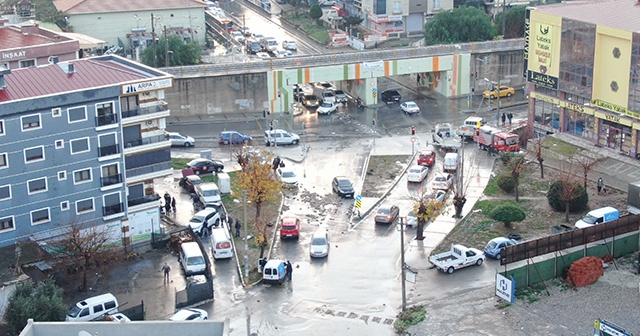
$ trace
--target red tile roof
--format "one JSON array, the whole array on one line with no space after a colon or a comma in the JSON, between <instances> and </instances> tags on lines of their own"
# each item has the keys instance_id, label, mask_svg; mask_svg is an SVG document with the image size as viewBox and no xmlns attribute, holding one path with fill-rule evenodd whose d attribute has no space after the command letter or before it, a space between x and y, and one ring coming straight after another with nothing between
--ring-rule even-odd
<instances>
[{"instance_id":1,"label":"red tile roof","mask_svg":"<svg viewBox=\"0 0 640 336\"><path fill-rule=\"evenodd\" d=\"M4 50L17 48L21 48L46 44L61 41L55 38L55 40L38 34L23 34L20 27L16 26L5 26L0 28L0 41L3 41L0 45L0 50Z\"/></svg>"},{"instance_id":2,"label":"red tile roof","mask_svg":"<svg viewBox=\"0 0 640 336\"><path fill-rule=\"evenodd\" d=\"M606 0L604 1L569 1L557 4L547 5L535 7L536 11L550 14L578 21L591 23L633 32L640 32L640 2L633 0Z\"/></svg>"},{"instance_id":3,"label":"red tile roof","mask_svg":"<svg viewBox=\"0 0 640 336\"><path fill-rule=\"evenodd\" d=\"M207 7L204 1L196 0L129 0L125 1L119 0L57 0L53 3L59 11L70 14L95 13L153 10L179 8L198 7Z\"/></svg>"},{"instance_id":4,"label":"red tile roof","mask_svg":"<svg viewBox=\"0 0 640 336\"><path fill-rule=\"evenodd\" d=\"M148 72L129 66L136 63L117 56L108 56L77 60L38 67L23 68L14 70L9 74L4 76L6 87L0 90L0 103L43 96L115 85L126 82L157 78L170 76L152 69ZM75 66L75 73L67 74L64 69L69 62Z\"/></svg>"}]
</instances>

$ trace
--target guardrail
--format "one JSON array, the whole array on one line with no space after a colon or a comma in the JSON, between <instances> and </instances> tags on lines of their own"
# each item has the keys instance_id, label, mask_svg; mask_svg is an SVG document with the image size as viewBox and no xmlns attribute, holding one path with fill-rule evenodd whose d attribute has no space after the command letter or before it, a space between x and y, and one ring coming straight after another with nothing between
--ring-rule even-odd
<instances>
[{"instance_id":1,"label":"guardrail","mask_svg":"<svg viewBox=\"0 0 640 336\"><path fill-rule=\"evenodd\" d=\"M291 69L352 63L370 62L382 60L392 60L449 55L459 53L480 53L524 49L524 39L516 39L502 40L421 47L413 47L357 52L347 52L318 55L298 56L286 58L263 60L256 60L251 62L237 63L212 64L162 68L162 70L180 78L197 77L211 75L225 75L257 73L281 69Z\"/></svg>"}]
</instances>

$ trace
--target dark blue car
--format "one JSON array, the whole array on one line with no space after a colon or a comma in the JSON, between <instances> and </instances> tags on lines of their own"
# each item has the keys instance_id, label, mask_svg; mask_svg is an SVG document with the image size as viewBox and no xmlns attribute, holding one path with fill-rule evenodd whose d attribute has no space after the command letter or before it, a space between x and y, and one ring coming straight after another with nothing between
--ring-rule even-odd
<instances>
[{"instance_id":1,"label":"dark blue car","mask_svg":"<svg viewBox=\"0 0 640 336\"><path fill-rule=\"evenodd\" d=\"M251 143L252 137L248 135L243 134L236 131L224 131L220 133L219 143L225 145L232 144L242 144L247 145Z\"/></svg>"}]
</instances>

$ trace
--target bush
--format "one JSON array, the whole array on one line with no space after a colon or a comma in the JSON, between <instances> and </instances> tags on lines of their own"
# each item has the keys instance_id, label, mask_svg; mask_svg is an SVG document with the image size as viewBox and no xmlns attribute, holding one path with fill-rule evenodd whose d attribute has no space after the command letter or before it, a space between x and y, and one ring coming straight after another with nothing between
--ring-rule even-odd
<instances>
[{"instance_id":1,"label":"bush","mask_svg":"<svg viewBox=\"0 0 640 336\"><path fill-rule=\"evenodd\" d=\"M27 319L31 318L35 321L64 321L69 307L63 302L62 295L63 291L60 287L56 286L53 280L49 278L35 285L30 282L18 285L16 289L9 299L9 304L4 317L13 333L18 336L27 323Z\"/></svg>"},{"instance_id":2,"label":"bush","mask_svg":"<svg viewBox=\"0 0 640 336\"><path fill-rule=\"evenodd\" d=\"M589 199L588 194L582 185L578 182L573 182L576 184L572 186L573 190L568 201L569 211L574 212L578 212L587 208ZM552 183L547 194L548 204L556 211L565 211L565 202L562 198L563 192L563 181L558 180Z\"/></svg>"},{"instance_id":3,"label":"bush","mask_svg":"<svg viewBox=\"0 0 640 336\"><path fill-rule=\"evenodd\" d=\"M403 333L409 326L416 325L424 320L426 316L426 311L424 306L416 306L408 308L405 312L399 313L394 324L395 331L399 333Z\"/></svg>"},{"instance_id":4,"label":"bush","mask_svg":"<svg viewBox=\"0 0 640 336\"><path fill-rule=\"evenodd\" d=\"M524 212L519 206L515 205L504 205L495 208L490 214L490 218L499 221L503 222L506 227L510 227L512 222L518 222L523 220L526 218L526 214Z\"/></svg>"},{"instance_id":5,"label":"bush","mask_svg":"<svg viewBox=\"0 0 640 336\"><path fill-rule=\"evenodd\" d=\"M512 193L515 187L515 182L513 178L510 174L506 173L508 174L503 174L499 175L497 179L497 183L498 187L506 193Z\"/></svg>"}]
</instances>

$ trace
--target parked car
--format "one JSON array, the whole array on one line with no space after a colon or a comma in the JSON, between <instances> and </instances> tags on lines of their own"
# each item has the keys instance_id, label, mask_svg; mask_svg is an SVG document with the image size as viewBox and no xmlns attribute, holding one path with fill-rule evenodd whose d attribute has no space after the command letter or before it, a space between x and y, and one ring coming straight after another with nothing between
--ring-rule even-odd
<instances>
[{"instance_id":1,"label":"parked car","mask_svg":"<svg viewBox=\"0 0 640 336\"><path fill-rule=\"evenodd\" d=\"M324 114L328 115L332 113L337 111L338 107L337 103L331 102L323 102L317 109L317 113L320 114Z\"/></svg>"},{"instance_id":2,"label":"parked car","mask_svg":"<svg viewBox=\"0 0 640 336\"><path fill-rule=\"evenodd\" d=\"M196 187L202 184L203 184L203 182L198 175L188 175L182 177L179 182L179 186L183 187L187 192L191 193L195 193L196 191Z\"/></svg>"},{"instance_id":3,"label":"parked car","mask_svg":"<svg viewBox=\"0 0 640 336\"><path fill-rule=\"evenodd\" d=\"M301 222L299 217L292 215L285 215L281 218L280 233L280 239L292 238L299 239L299 234L300 226Z\"/></svg>"},{"instance_id":4,"label":"parked car","mask_svg":"<svg viewBox=\"0 0 640 336\"><path fill-rule=\"evenodd\" d=\"M423 181L426 177L428 173L428 167L420 165L415 165L411 167L410 167L408 171L407 180L409 182L415 182L419 183Z\"/></svg>"},{"instance_id":5,"label":"parked car","mask_svg":"<svg viewBox=\"0 0 640 336\"><path fill-rule=\"evenodd\" d=\"M400 93L396 90L387 90L382 92L380 96L380 100L388 104L393 103L399 103L402 97L401 97Z\"/></svg>"},{"instance_id":6,"label":"parked car","mask_svg":"<svg viewBox=\"0 0 640 336\"><path fill-rule=\"evenodd\" d=\"M275 54L276 58L281 58L292 57L293 55L293 53L291 51L283 49L278 49L274 51L274 56Z\"/></svg>"},{"instance_id":7,"label":"parked car","mask_svg":"<svg viewBox=\"0 0 640 336\"><path fill-rule=\"evenodd\" d=\"M453 181L453 175L449 174L445 176L443 175L439 175L435 177L431 184L432 189L437 190L448 190L451 188Z\"/></svg>"},{"instance_id":8,"label":"parked car","mask_svg":"<svg viewBox=\"0 0 640 336\"><path fill-rule=\"evenodd\" d=\"M249 41L246 46L246 49L249 54L256 54L262 51L262 49L259 43L255 41Z\"/></svg>"},{"instance_id":9,"label":"parked car","mask_svg":"<svg viewBox=\"0 0 640 336\"><path fill-rule=\"evenodd\" d=\"M337 89L339 90L334 90L334 91L336 102L340 103L347 102L348 100L348 98L344 91Z\"/></svg>"},{"instance_id":10,"label":"parked car","mask_svg":"<svg viewBox=\"0 0 640 336\"><path fill-rule=\"evenodd\" d=\"M196 193L201 203L205 204L213 202L221 202L221 194L219 189L217 185L212 182L207 182L209 183L204 183L196 187Z\"/></svg>"},{"instance_id":11,"label":"parked car","mask_svg":"<svg viewBox=\"0 0 640 336\"><path fill-rule=\"evenodd\" d=\"M332 190L338 194L338 196L345 198L349 198L349 197L353 198L355 192L352 184L350 180L343 176L338 176L333 178L332 185Z\"/></svg>"},{"instance_id":12,"label":"parked car","mask_svg":"<svg viewBox=\"0 0 640 336\"><path fill-rule=\"evenodd\" d=\"M515 94L515 88L504 85L500 85L499 88L499 93L500 97L510 97ZM492 99L498 98L498 90L494 85L493 89L483 91L483 98Z\"/></svg>"},{"instance_id":13,"label":"parked car","mask_svg":"<svg viewBox=\"0 0 640 336\"><path fill-rule=\"evenodd\" d=\"M194 174L198 175L203 173L216 172L220 172L224 170L224 165L222 161L216 160L211 160L203 158L197 158L187 163L186 168L191 168L194 172Z\"/></svg>"},{"instance_id":14,"label":"parked car","mask_svg":"<svg viewBox=\"0 0 640 336\"><path fill-rule=\"evenodd\" d=\"M230 144L243 144L247 145L252 142L252 138L250 135L246 135L236 131L224 131L220 133L219 142L221 144L227 145Z\"/></svg>"},{"instance_id":15,"label":"parked car","mask_svg":"<svg viewBox=\"0 0 640 336\"><path fill-rule=\"evenodd\" d=\"M310 256L314 258L318 258L327 257L329 252L330 246L329 235L326 229L321 228L313 233L310 244L309 250Z\"/></svg>"},{"instance_id":16,"label":"parked car","mask_svg":"<svg viewBox=\"0 0 640 336\"><path fill-rule=\"evenodd\" d=\"M271 58L271 55L269 53L262 51L261 52L257 52L255 55L259 58L265 60L267 60Z\"/></svg>"},{"instance_id":17,"label":"parked car","mask_svg":"<svg viewBox=\"0 0 640 336\"><path fill-rule=\"evenodd\" d=\"M282 43L282 48L288 50L297 50L297 45L295 41L291 40L283 40Z\"/></svg>"},{"instance_id":18,"label":"parked car","mask_svg":"<svg viewBox=\"0 0 640 336\"><path fill-rule=\"evenodd\" d=\"M304 106L309 107L318 107L319 105L319 101L317 97L313 94L305 94L302 98L302 102Z\"/></svg>"},{"instance_id":19,"label":"parked car","mask_svg":"<svg viewBox=\"0 0 640 336\"><path fill-rule=\"evenodd\" d=\"M245 40L244 35L242 32L238 31L232 31L230 34L232 38L236 40L236 41L240 43L244 43Z\"/></svg>"},{"instance_id":20,"label":"parked car","mask_svg":"<svg viewBox=\"0 0 640 336\"><path fill-rule=\"evenodd\" d=\"M209 208L197 212L189 221L188 224L192 229L196 233L200 235L204 234L204 230L207 230L213 227L216 227L220 225L220 214L214 209Z\"/></svg>"},{"instance_id":21,"label":"parked car","mask_svg":"<svg viewBox=\"0 0 640 336\"><path fill-rule=\"evenodd\" d=\"M491 239L485 247L484 250L485 255L495 259L500 260L502 255L502 251L509 246L516 245L517 243L515 240L504 237L496 237L498 238Z\"/></svg>"},{"instance_id":22,"label":"parked car","mask_svg":"<svg viewBox=\"0 0 640 336\"><path fill-rule=\"evenodd\" d=\"M430 167L435 163L436 157L435 152L432 150L422 150L418 155L417 164L420 165L424 165Z\"/></svg>"},{"instance_id":23,"label":"parked car","mask_svg":"<svg viewBox=\"0 0 640 336\"><path fill-rule=\"evenodd\" d=\"M336 5L336 1L334 0L319 0L318 3L319 6L334 6Z\"/></svg>"},{"instance_id":24,"label":"parked car","mask_svg":"<svg viewBox=\"0 0 640 336\"><path fill-rule=\"evenodd\" d=\"M405 215L404 220L404 224L406 225L414 228L417 227L417 217L413 210L411 210Z\"/></svg>"},{"instance_id":25,"label":"parked car","mask_svg":"<svg viewBox=\"0 0 640 336\"><path fill-rule=\"evenodd\" d=\"M298 184L298 178L294 171L291 168L287 167L277 168L277 174L279 181L285 185L285 186L296 187Z\"/></svg>"},{"instance_id":26,"label":"parked car","mask_svg":"<svg viewBox=\"0 0 640 336\"><path fill-rule=\"evenodd\" d=\"M420 113L420 109L418 105L414 102L413 101L409 101L401 104L401 109L404 113L409 114Z\"/></svg>"},{"instance_id":27,"label":"parked car","mask_svg":"<svg viewBox=\"0 0 640 336\"><path fill-rule=\"evenodd\" d=\"M399 207L394 205L386 204L379 207L374 218L376 224L382 223L391 224L398 218L399 214Z\"/></svg>"},{"instance_id":28,"label":"parked car","mask_svg":"<svg viewBox=\"0 0 640 336\"><path fill-rule=\"evenodd\" d=\"M171 146L180 146L189 147L194 146L195 141L193 137L187 136L182 135L176 132L165 132L165 138L171 142Z\"/></svg>"},{"instance_id":29,"label":"parked car","mask_svg":"<svg viewBox=\"0 0 640 336\"><path fill-rule=\"evenodd\" d=\"M193 308L189 308L187 309L183 309L174 314L170 319L172 321L181 321L202 320L208 320L208 314L205 310Z\"/></svg>"},{"instance_id":30,"label":"parked car","mask_svg":"<svg viewBox=\"0 0 640 336\"><path fill-rule=\"evenodd\" d=\"M204 209L213 209L217 211L220 214L221 218L227 215L226 214L226 213L222 203L220 202L210 202L204 204Z\"/></svg>"},{"instance_id":31,"label":"parked car","mask_svg":"<svg viewBox=\"0 0 640 336\"><path fill-rule=\"evenodd\" d=\"M453 274L455 270L473 265L481 266L484 261L485 257L483 252L477 249L455 244L452 246L450 251L445 252L429 256L429 260L439 271Z\"/></svg>"},{"instance_id":32,"label":"parked car","mask_svg":"<svg viewBox=\"0 0 640 336\"><path fill-rule=\"evenodd\" d=\"M444 202L447 192L444 190L434 190L427 198L436 202L440 203Z\"/></svg>"}]
</instances>

